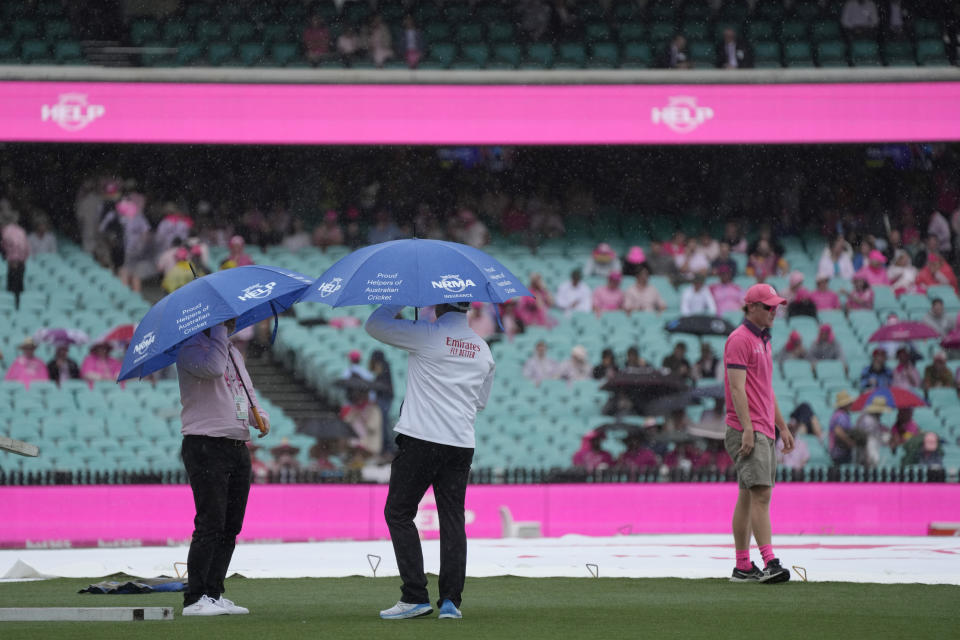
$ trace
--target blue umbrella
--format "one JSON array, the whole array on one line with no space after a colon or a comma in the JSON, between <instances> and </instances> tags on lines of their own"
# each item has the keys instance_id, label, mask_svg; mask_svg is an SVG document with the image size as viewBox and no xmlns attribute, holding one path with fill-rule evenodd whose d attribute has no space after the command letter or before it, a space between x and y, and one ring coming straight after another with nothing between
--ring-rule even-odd
<instances>
[{"instance_id":1,"label":"blue umbrella","mask_svg":"<svg viewBox=\"0 0 960 640\"><path fill-rule=\"evenodd\" d=\"M484 252L464 244L428 239L404 239L375 244L355 251L336 262L313 283L300 301L323 302L333 307L375 304L387 304L418 307L461 301L483 301L502 303L514 297L533 296L527 288L499 262Z\"/></svg>"},{"instance_id":2,"label":"blue umbrella","mask_svg":"<svg viewBox=\"0 0 960 640\"><path fill-rule=\"evenodd\" d=\"M305 275L275 267L259 265L248 265L216 272L193 281L167 295L151 308L137 326L122 363L118 381L147 375L174 363L180 346L190 336L235 317L237 331L286 310L301 296L312 280Z\"/></svg>"}]
</instances>

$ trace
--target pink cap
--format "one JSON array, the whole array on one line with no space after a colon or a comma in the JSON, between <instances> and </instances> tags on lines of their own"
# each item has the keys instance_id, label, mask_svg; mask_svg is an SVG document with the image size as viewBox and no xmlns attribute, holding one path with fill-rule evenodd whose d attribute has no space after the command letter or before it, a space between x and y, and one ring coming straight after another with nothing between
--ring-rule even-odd
<instances>
[{"instance_id":1,"label":"pink cap","mask_svg":"<svg viewBox=\"0 0 960 640\"><path fill-rule=\"evenodd\" d=\"M622 279L622 274L619 272L614 271L616 272L612 272L608 275L608 279L609 281L620 282Z\"/></svg>"},{"instance_id":2,"label":"pink cap","mask_svg":"<svg viewBox=\"0 0 960 640\"><path fill-rule=\"evenodd\" d=\"M104 186L104 192L112 195L118 193L120 189L119 183L115 181L108 181Z\"/></svg>"},{"instance_id":3,"label":"pink cap","mask_svg":"<svg viewBox=\"0 0 960 640\"><path fill-rule=\"evenodd\" d=\"M873 262L886 263L886 258L879 250L873 249L868 255L869 261Z\"/></svg>"},{"instance_id":4,"label":"pink cap","mask_svg":"<svg viewBox=\"0 0 960 640\"><path fill-rule=\"evenodd\" d=\"M360 216L360 210L355 207L350 207L346 212L346 217L351 220L357 220Z\"/></svg>"},{"instance_id":5,"label":"pink cap","mask_svg":"<svg viewBox=\"0 0 960 640\"><path fill-rule=\"evenodd\" d=\"M786 304L786 299L778 295L775 289L771 285L764 283L759 283L752 286L748 289L744 299L746 304L757 303L761 303L770 306L774 306Z\"/></svg>"},{"instance_id":6,"label":"pink cap","mask_svg":"<svg viewBox=\"0 0 960 640\"><path fill-rule=\"evenodd\" d=\"M338 213L334 210L328 210L324 216L325 221L330 222L336 222L338 218Z\"/></svg>"},{"instance_id":7,"label":"pink cap","mask_svg":"<svg viewBox=\"0 0 960 640\"><path fill-rule=\"evenodd\" d=\"M188 249L184 247L180 247L176 249L174 256L177 261L183 261L188 259L189 255Z\"/></svg>"},{"instance_id":8,"label":"pink cap","mask_svg":"<svg viewBox=\"0 0 960 640\"><path fill-rule=\"evenodd\" d=\"M242 248L245 246L245 242L243 238L239 235L235 235L230 238L229 243L230 248Z\"/></svg>"},{"instance_id":9,"label":"pink cap","mask_svg":"<svg viewBox=\"0 0 960 640\"><path fill-rule=\"evenodd\" d=\"M789 282L790 286L794 286L798 285L802 283L804 279L804 274L798 271L793 271L789 277Z\"/></svg>"},{"instance_id":10,"label":"pink cap","mask_svg":"<svg viewBox=\"0 0 960 640\"><path fill-rule=\"evenodd\" d=\"M359 350L351 350L348 355L349 359L352 363L359 363L361 358L361 354Z\"/></svg>"},{"instance_id":11,"label":"pink cap","mask_svg":"<svg viewBox=\"0 0 960 640\"><path fill-rule=\"evenodd\" d=\"M637 264L645 262L645 254L642 248L638 246L634 246L630 248L626 257L627 261L631 263Z\"/></svg>"}]
</instances>

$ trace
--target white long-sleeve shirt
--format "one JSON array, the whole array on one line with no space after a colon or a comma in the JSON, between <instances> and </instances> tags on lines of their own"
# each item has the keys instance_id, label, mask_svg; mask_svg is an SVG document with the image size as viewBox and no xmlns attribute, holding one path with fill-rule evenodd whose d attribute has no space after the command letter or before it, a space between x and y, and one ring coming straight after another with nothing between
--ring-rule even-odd
<instances>
[{"instance_id":1,"label":"white long-sleeve shirt","mask_svg":"<svg viewBox=\"0 0 960 640\"><path fill-rule=\"evenodd\" d=\"M477 412L485 407L490 395L494 376L495 363L487 343L470 328L465 313L447 312L434 322L416 321L395 318L402 306L382 306L372 313L365 325L366 331L378 341L409 351L406 395L394 431L416 438L444 445L475 448L474 422Z\"/></svg>"},{"instance_id":2,"label":"white long-sleeve shirt","mask_svg":"<svg viewBox=\"0 0 960 640\"><path fill-rule=\"evenodd\" d=\"M592 289L581 280L575 287L570 280L561 284L558 288L555 298L555 303L557 307L568 311L581 311L588 312L592 311Z\"/></svg>"},{"instance_id":3,"label":"white long-sleeve shirt","mask_svg":"<svg viewBox=\"0 0 960 640\"><path fill-rule=\"evenodd\" d=\"M693 285L689 285L683 291L681 298L680 312L682 316L703 314L708 315L716 315L717 311L716 304L712 294L706 286L701 286L698 292Z\"/></svg>"}]
</instances>

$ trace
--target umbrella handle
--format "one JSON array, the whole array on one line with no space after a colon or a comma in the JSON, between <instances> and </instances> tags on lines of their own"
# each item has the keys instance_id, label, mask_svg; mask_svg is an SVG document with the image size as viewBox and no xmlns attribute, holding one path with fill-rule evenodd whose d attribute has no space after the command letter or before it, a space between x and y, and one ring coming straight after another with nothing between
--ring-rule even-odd
<instances>
[{"instance_id":1,"label":"umbrella handle","mask_svg":"<svg viewBox=\"0 0 960 640\"><path fill-rule=\"evenodd\" d=\"M256 406L251 404L250 407L253 416L258 429L262 437L267 435L267 429L259 412Z\"/></svg>"}]
</instances>

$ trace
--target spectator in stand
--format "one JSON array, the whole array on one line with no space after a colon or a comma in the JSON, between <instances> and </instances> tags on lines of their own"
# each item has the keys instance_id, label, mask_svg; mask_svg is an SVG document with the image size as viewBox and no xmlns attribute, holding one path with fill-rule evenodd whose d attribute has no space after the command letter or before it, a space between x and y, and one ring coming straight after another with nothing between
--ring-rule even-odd
<instances>
[{"instance_id":1,"label":"spectator in stand","mask_svg":"<svg viewBox=\"0 0 960 640\"><path fill-rule=\"evenodd\" d=\"M408 67L412 69L417 68L425 50L425 46L423 37L412 16L408 14L404 17L403 24L403 48L404 58Z\"/></svg>"},{"instance_id":2,"label":"spectator in stand","mask_svg":"<svg viewBox=\"0 0 960 640\"><path fill-rule=\"evenodd\" d=\"M525 327L517 315L516 311L517 307L517 299L511 299L499 306L500 320L502 327L502 333L511 341L514 335L525 332Z\"/></svg>"},{"instance_id":3,"label":"spectator in stand","mask_svg":"<svg viewBox=\"0 0 960 640\"><path fill-rule=\"evenodd\" d=\"M555 379L559 371L560 363L549 357L547 353L548 348L545 340L539 340L536 344L534 353L524 364L522 371L524 377L538 386L545 380Z\"/></svg>"},{"instance_id":4,"label":"spectator in stand","mask_svg":"<svg viewBox=\"0 0 960 640\"><path fill-rule=\"evenodd\" d=\"M944 260L939 254L933 253L928 255L927 261L923 268L918 273L916 282L917 286L925 290L928 287L936 285L950 285L956 293L958 284L956 276L953 270Z\"/></svg>"},{"instance_id":5,"label":"spectator in stand","mask_svg":"<svg viewBox=\"0 0 960 640\"><path fill-rule=\"evenodd\" d=\"M89 179L84 181L78 190L75 201L75 214L80 233L83 250L93 256L96 249L100 214L102 203L102 197L95 180Z\"/></svg>"},{"instance_id":6,"label":"spectator in stand","mask_svg":"<svg viewBox=\"0 0 960 640\"><path fill-rule=\"evenodd\" d=\"M660 275L668 277L672 281L676 279L678 275L676 264L673 258L665 249L666 244L660 241L653 241L649 251L646 256L646 264L652 275Z\"/></svg>"},{"instance_id":7,"label":"spectator in stand","mask_svg":"<svg viewBox=\"0 0 960 640\"><path fill-rule=\"evenodd\" d=\"M482 338L487 340L497 332L497 326L492 309L492 305L483 302L475 301L468 312L467 317L470 328Z\"/></svg>"},{"instance_id":8,"label":"spectator in stand","mask_svg":"<svg viewBox=\"0 0 960 640\"><path fill-rule=\"evenodd\" d=\"M636 431L630 433L624 438L625 450L618 458L616 462L616 467L623 469L655 469L659 466L659 461L655 453L648 445L648 439L644 431Z\"/></svg>"},{"instance_id":9,"label":"spectator in stand","mask_svg":"<svg viewBox=\"0 0 960 640\"><path fill-rule=\"evenodd\" d=\"M104 265L109 267L116 274L124 262L124 227L121 216L117 211L117 205L121 197L121 190L120 183L115 180L110 180L105 184L98 228L101 260Z\"/></svg>"},{"instance_id":10,"label":"spectator in stand","mask_svg":"<svg viewBox=\"0 0 960 640\"><path fill-rule=\"evenodd\" d=\"M626 352L626 356L623 368L621 369L621 373L628 374L648 374L655 373L655 369L648 364L644 359L640 358L637 346L629 346Z\"/></svg>"},{"instance_id":11,"label":"spectator in stand","mask_svg":"<svg viewBox=\"0 0 960 640\"><path fill-rule=\"evenodd\" d=\"M439 218L433 211L428 204L421 202L418 206L418 211L414 219L414 236L425 239L447 240L447 235L446 230L440 222Z\"/></svg>"},{"instance_id":12,"label":"spectator in stand","mask_svg":"<svg viewBox=\"0 0 960 640\"><path fill-rule=\"evenodd\" d=\"M917 388L921 386L922 382L921 376L915 365L909 348L904 346L899 348L896 353L897 365L893 371L891 382L892 386L912 388Z\"/></svg>"},{"instance_id":13,"label":"spectator in stand","mask_svg":"<svg viewBox=\"0 0 960 640\"><path fill-rule=\"evenodd\" d=\"M718 241L712 237L708 231L704 230L700 233L697 243L697 251L704 255L710 265L707 272L709 274L714 261L718 259L720 255L720 245Z\"/></svg>"},{"instance_id":14,"label":"spectator in stand","mask_svg":"<svg viewBox=\"0 0 960 640\"><path fill-rule=\"evenodd\" d=\"M790 415L787 423L792 429L791 434L802 433L810 434L822 440L824 435L820 421L814 413L811 406L805 402L800 402Z\"/></svg>"},{"instance_id":15,"label":"spectator in stand","mask_svg":"<svg viewBox=\"0 0 960 640\"><path fill-rule=\"evenodd\" d=\"M807 360L808 356L807 351L803 344L802 336L798 331L794 330L789 335L788 339L780 351L776 354L776 360L781 366L785 361L794 359L799 360Z\"/></svg>"},{"instance_id":16,"label":"spectator in stand","mask_svg":"<svg viewBox=\"0 0 960 640\"><path fill-rule=\"evenodd\" d=\"M717 307L712 294L704 285L705 279L702 274L698 274L694 278L691 284L685 287L681 295L680 312L681 316L698 315L717 315Z\"/></svg>"},{"instance_id":17,"label":"spectator in stand","mask_svg":"<svg viewBox=\"0 0 960 640\"><path fill-rule=\"evenodd\" d=\"M909 33L911 29L912 13L909 8L903 6L902 0L887 0L879 5L880 12L879 12L881 24L883 25L883 38L888 41L905 39L909 37Z\"/></svg>"},{"instance_id":18,"label":"spectator in stand","mask_svg":"<svg viewBox=\"0 0 960 640\"><path fill-rule=\"evenodd\" d=\"M120 371L121 362L110 356L112 348L108 342L99 342L91 345L89 353L81 363L80 372L82 378L87 381L92 389L95 382L115 382Z\"/></svg>"},{"instance_id":19,"label":"spectator in stand","mask_svg":"<svg viewBox=\"0 0 960 640\"><path fill-rule=\"evenodd\" d=\"M30 255L34 255L50 253L57 253L58 250L56 236L50 232L50 221L46 214L42 212L34 216L34 229L27 235L27 239L30 250Z\"/></svg>"},{"instance_id":20,"label":"spectator in stand","mask_svg":"<svg viewBox=\"0 0 960 640\"><path fill-rule=\"evenodd\" d=\"M152 238L151 227L140 206L133 200L129 198L122 198L116 205L116 210L120 217L123 226L124 250L124 260L119 270L119 275L122 282L134 292L140 292L142 288L141 274L153 272L150 266L153 256Z\"/></svg>"},{"instance_id":21,"label":"spectator in stand","mask_svg":"<svg viewBox=\"0 0 960 640\"><path fill-rule=\"evenodd\" d=\"M369 53L374 64L378 68L383 68L387 60L392 59L394 55L392 40L392 36L389 28L379 14L375 14L372 18L367 36L367 45Z\"/></svg>"},{"instance_id":22,"label":"spectator in stand","mask_svg":"<svg viewBox=\"0 0 960 640\"><path fill-rule=\"evenodd\" d=\"M601 362L592 369L592 379L605 381L614 377L619 371L613 350L609 348L605 348L602 352L601 357Z\"/></svg>"},{"instance_id":23,"label":"spectator in stand","mask_svg":"<svg viewBox=\"0 0 960 640\"><path fill-rule=\"evenodd\" d=\"M154 242L157 253L161 254L174 246L174 242L178 237L182 244L190 237L194 224L192 218L180 212L175 203L169 202L163 206L164 216L159 223L155 232Z\"/></svg>"},{"instance_id":24,"label":"spectator in stand","mask_svg":"<svg viewBox=\"0 0 960 640\"><path fill-rule=\"evenodd\" d=\"M858 272L868 264L868 257L871 252L877 248L874 239L872 235L867 235L862 237L858 246L858 250L852 257L852 261L855 272Z\"/></svg>"},{"instance_id":25,"label":"spectator in stand","mask_svg":"<svg viewBox=\"0 0 960 640\"><path fill-rule=\"evenodd\" d=\"M292 253L296 253L308 247L312 244L312 239L311 234L306 231L303 219L299 217L294 217L291 222L291 230L283 239L281 243L282 248Z\"/></svg>"},{"instance_id":26,"label":"spectator in stand","mask_svg":"<svg viewBox=\"0 0 960 640\"><path fill-rule=\"evenodd\" d=\"M510 200L510 204L503 211L500 218L500 232L504 236L525 244L531 244L530 232L531 224L531 220L528 213L525 199L521 197L515 197Z\"/></svg>"},{"instance_id":27,"label":"spectator in stand","mask_svg":"<svg viewBox=\"0 0 960 640\"><path fill-rule=\"evenodd\" d=\"M357 437L349 443L356 452L367 458L380 456L383 451L383 428L382 413L379 407L371 400L369 392L363 390L353 389L347 393L348 401L341 409L340 418L352 427Z\"/></svg>"},{"instance_id":28,"label":"spectator in stand","mask_svg":"<svg viewBox=\"0 0 960 640\"><path fill-rule=\"evenodd\" d=\"M868 255L867 264L859 269L856 274L866 280L871 286L882 285L891 285L885 267L886 259L882 252L876 249L872 249Z\"/></svg>"},{"instance_id":29,"label":"spectator in stand","mask_svg":"<svg viewBox=\"0 0 960 640\"><path fill-rule=\"evenodd\" d=\"M784 258L778 256L772 249L769 241L761 238L758 242L754 252L750 254L746 268L745 273L756 278L758 282L764 282L768 277L783 275L787 272L789 268L788 264Z\"/></svg>"},{"instance_id":30,"label":"spectator in stand","mask_svg":"<svg viewBox=\"0 0 960 640\"><path fill-rule=\"evenodd\" d=\"M362 39L353 26L347 26L345 30L336 38L336 50L342 64L346 67L351 67L356 60L361 54L364 49Z\"/></svg>"},{"instance_id":31,"label":"spectator in stand","mask_svg":"<svg viewBox=\"0 0 960 640\"><path fill-rule=\"evenodd\" d=\"M879 462L881 441L888 435L888 429L881 423L880 416L892 410L883 396L875 396L863 410L853 426L852 430L849 434L857 445L853 452L853 464L874 467Z\"/></svg>"},{"instance_id":32,"label":"spectator in stand","mask_svg":"<svg viewBox=\"0 0 960 640\"><path fill-rule=\"evenodd\" d=\"M355 349L348 352L348 364L341 374L341 379L345 380L356 377L368 382L374 382L374 374L361 363L362 355L359 350Z\"/></svg>"},{"instance_id":33,"label":"spectator in stand","mask_svg":"<svg viewBox=\"0 0 960 640\"><path fill-rule=\"evenodd\" d=\"M865 367L861 373L860 380L860 389L863 391L879 387L889 387L892 383L892 371L887 367L886 362L887 354L885 350L881 348L875 348L872 353L871 358L871 363Z\"/></svg>"},{"instance_id":34,"label":"spectator in stand","mask_svg":"<svg viewBox=\"0 0 960 640\"><path fill-rule=\"evenodd\" d=\"M602 441L605 437L604 432L597 430L591 430L583 436L580 449L574 453L572 460L573 466L591 472L601 469L607 468L613 465L614 461L610 453L602 449Z\"/></svg>"},{"instance_id":35,"label":"spectator in stand","mask_svg":"<svg viewBox=\"0 0 960 640\"><path fill-rule=\"evenodd\" d=\"M662 68L675 69L691 69L693 66L687 45L686 37L681 34L676 34L666 47L659 62L658 66Z\"/></svg>"},{"instance_id":36,"label":"spectator in stand","mask_svg":"<svg viewBox=\"0 0 960 640\"><path fill-rule=\"evenodd\" d=\"M273 458L268 464L269 470L272 474L276 474L281 480L294 478L296 473L300 468L300 463L297 457L300 449L290 444L287 438L283 436L279 445L271 448L270 451Z\"/></svg>"},{"instance_id":37,"label":"spectator in stand","mask_svg":"<svg viewBox=\"0 0 960 640\"><path fill-rule=\"evenodd\" d=\"M526 310L525 314L520 316L525 325L537 325L549 327L555 326L557 322L550 316L548 311L554 304L554 298L545 284L541 274L533 271L530 276L529 291L534 294L533 298L525 298L521 300L521 304L518 308L518 314L522 308Z\"/></svg>"},{"instance_id":38,"label":"spectator in stand","mask_svg":"<svg viewBox=\"0 0 960 640\"><path fill-rule=\"evenodd\" d=\"M687 349L687 344L683 342L679 342L675 344L672 352L662 360L662 368L667 370L668 374L689 380L693 380L693 370L689 361L686 357Z\"/></svg>"},{"instance_id":39,"label":"spectator in stand","mask_svg":"<svg viewBox=\"0 0 960 640\"><path fill-rule=\"evenodd\" d=\"M803 301L809 297L809 291L803 287L804 278L804 274L795 270L790 273L788 280L788 287L783 296L789 303L796 301Z\"/></svg>"},{"instance_id":40,"label":"spectator in stand","mask_svg":"<svg viewBox=\"0 0 960 640\"><path fill-rule=\"evenodd\" d=\"M686 235L683 231L678 229L669 240L663 243L664 252L673 257L676 265L676 258L683 255L686 247L687 241Z\"/></svg>"},{"instance_id":41,"label":"spectator in stand","mask_svg":"<svg viewBox=\"0 0 960 640\"><path fill-rule=\"evenodd\" d=\"M689 238L684 246L683 253L675 256L675 261L680 275L686 280L690 280L699 275L705 275L709 273L711 268L710 261L705 252L700 250L698 243L695 238Z\"/></svg>"},{"instance_id":42,"label":"spectator in stand","mask_svg":"<svg viewBox=\"0 0 960 640\"><path fill-rule=\"evenodd\" d=\"M818 280L822 277L830 278L837 277L851 280L855 272L853 264L853 249L843 236L837 235L824 249L819 260L817 274Z\"/></svg>"},{"instance_id":43,"label":"spectator in stand","mask_svg":"<svg viewBox=\"0 0 960 640\"><path fill-rule=\"evenodd\" d=\"M269 467L265 462L256 457L256 452L262 447L248 440L245 445L250 454L251 468L251 482L259 484L263 484L267 482L269 473Z\"/></svg>"},{"instance_id":44,"label":"spectator in stand","mask_svg":"<svg viewBox=\"0 0 960 640\"><path fill-rule=\"evenodd\" d=\"M385 209L380 209L376 212L374 222L367 234L367 244L377 244L394 240L400 239L403 235L401 230L395 222L390 212Z\"/></svg>"},{"instance_id":45,"label":"spectator in stand","mask_svg":"<svg viewBox=\"0 0 960 640\"><path fill-rule=\"evenodd\" d=\"M896 295L899 296L905 293L917 293L916 281L920 271L912 264L909 254L904 249L897 249L894 254L892 262L887 270L887 276L890 281L890 285Z\"/></svg>"},{"instance_id":46,"label":"spectator in stand","mask_svg":"<svg viewBox=\"0 0 960 640\"><path fill-rule=\"evenodd\" d=\"M66 380L81 378L80 369L78 363L69 357L69 343L62 342L56 344L54 357L47 364L47 368L49 379L54 381L60 386Z\"/></svg>"},{"instance_id":47,"label":"spectator in stand","mask_svg":"<svg viewBox=\"0 0 960 640\"><path fill-rule=\"evenodd\" d=\"M720 242L728 244L732 253L746 253L748 244L739 223L735 221L727 221L724 226L724 231Z\"/></svg>"},{"instance_id":48,"label":"spectator in stand","mask_svg":"<svg viewBox=\"0 0 960 640\"><path fill-rule=\"evenodd\" d=\"M924 432L922 438L918 436L910 439L904 446L905 453L901 463L905 466L912 465L921 465L940 469L943 465L943 452L939 435L935 432Z\"/></svg>"},{"instance_id":49,"label":"spectator in stand","mask_svg":"<svg viewBox=\"0 0 960 640\"><path fill-rule=\"evenodd\" d=\"M460 225L451 229L451 236L453 240L466 244L475 248L481 248L490 243L490 234L485 224L477 218L476 214L468 208L462 207L457 214L456 219Z\"/></svg>"},{"instance_id":50,"label":"spectator in stand","mask_svg":"<svg viewBox=\"0 0 960 640\"><path fill-rule=\"evenodd\" d=\"M330 57L330 33L321 15L314 14L310 19L309 23L302 33L302 41L306 56L308 62L315 65L325 61Z\"/></svg>"},{"instance_id":51,"label":"spectator in stand","mask_svg":"<svg viewBox=\"0 0 960 640\"><path fill-rule=\"evenodd\" d=\"M325 214L322 222L314 230L312 238L312 244L325 252L328 247L333 246L340 246L344 245L344 235L343 230L338 222L338 213L334 210L328 210Z\"/></svg>"},{"instance_id":52,"label":"spectator in stand","mask_svg":"<svg viewBox=\"0 0 960 640\"><path fill-rule=\"evenodd\" d=\"M727 69L753 68L753 57L752 48L744 39L740 38L733 28L724 28L722 36L722 41L717 44L715 64L717 68Z\"/></svg>"},{"instance_id":53,"label":"spectator in stand","mask_svg":"<svg viewBox=\"0 0 960 640\"><path fill-rule=\"evenodd\" d=\"M778 464L790 469L801 470L810 459L810 454L809 447L803 439L798 437L798 431L799 423L795 420L789 420L787 426L794 438L794 448L789 452L784 454L784 447L783 442L779 435L775 443L776 456Z\"/></svg>"},{"instance_id":54,"label":"spectator in stand","mask_svg":"<svg viewBox=\"0 0 960 640\"><path fill-rule=\"evenodd\" d=\"M853 277L853 291L846 292L847 296L845 307L847 311L865 309L873 309L875 294L866 279L862 275L858 274Z\"/></svg>"},{"instance_id":55,"label":"spectator in stand","mask_svg":"<svg viewBox=\"0 0 960 640\"><path fill-rule=\"evenodd\" d=\"M624 301L624 294L620 287L621 281L621 274L618 272L611 272L607 278L607 283L598 287L593 291L592 298L592 303L593 311L599 316L606 312L622 310Z\"/></svg>"},{"instance_id":56,"label":"spectator in stand","mask_svg":"<svg viewBox=\"0 0 960 640\"><path fill-rule=\"evenodd\" d=\"M942 256L949 257L952 251L951 236L951 229L950 224L943 212L938 209L934 209L929 220L927 231L928 236L934 236L937 240L937 252Z\"/></svg>"},{"instance_id":57,"label":"spectator in stand","mask_svg":"<svg viewBox=\"0 0 960 640\"><path fill-rule=\"evenodd\" d=\"M26 233L18 223L19 213L6 207L0 214L0 252L7 264L7 290L13 294L15 299L15 306L18 310L20 297L24 290L25 266L30 254L30 248Z\"/></svg>"},{"instance_id":58,"label":"spectator in stand","mask_svg":"<svg viewBox=\"0 0 960 640\"><path fill-rule=\"evenodd\" d=\"M621 273L621 263L615 252L609 244L605 243L600 243L594 249L583 270L584 277L592 277L597 276L606 277L613 273Z\"/></svg>"},{"instance_id":59,"label":"spectator in stand","mask_svg":"<svg viewBox=\"0 0 960 640\"><path fill-rule=\"evenodd\" d=\"M835 338L831 324L825 323L819 327L818 336L809 349L808 358L814 367L817 361L826 360L838 360L842 362L845 372L847 371L847 363L841 346Z\"/></svg>"},{"instance_id":60,"label":"spectator in stand","mask_svg":"<svg viewBox=\"0 0 960 640\"><path fill-rule=\"evenodd\" d=\"M879 17L877 7L873 0L847 0L843 7L840 19L841 24L849 40L861 38L874 38L879 24Z\"/></svg>"},{"instance_id":61,"label":"spectator in stand","mask_svg":"<svg viewBox=\"0 0 960 640\"><path fill-rule=\"evenodd\" d=\"M589 363L587 351L582 345L576 345L571 350L570 357L562 362L558 368L556 378L572 382L590 379L592 372L592 368Z\"/></svg>"},{"instance_id":62,"label":"spectator in stand","mask_svg":"<svg viewBox=\"0 0 960 640\"><path fill-rule=\"evenodd\" d=\"M919 434L920 430L917 424L913 419L913 408L902 408L898 409L896 418L890 429L890 437L889 444L892 452L896 452L897 448L904 444L913 437Z\"/></svg>"},{"instance_id":63,"label":"spectator in stand","mask_svg":"<svg viewBox=\"0 0 960 640\"><path fill-rule=\"evenodd\" d=\"M956 320L945 313L944 304L943 300L938 297L931 300L931 308L924 317L922 321L936 330L943 337L947 336L954 328Z\"/></svg>"},{"instance_id":64,"label":"spectator in stand","mask_svg":"<svg viewBox=\"0 0 960 640\"><path fill-rule=\"evenodd\" d=\"M956 388L956 384L955 379L947 366L947 360L945 352L939 351L934 355L932 364L926 367L923 375L922 386L925 391L934 388Z\"/></svg>"},{"instance_id":65,"label":"spectator in stand","mask_svg":"<svg viewBox=\"0 0 960 640\"><path fill-rule=\"evenodd\" d=\"M635 311L654 311L661 314L667 307L666 303L658 290L649 281L649 270L645 265L637 272L635 284L624 292L623 309L629 313Z\"/></svg>"},{"instance_id":66,"label":"spectator in stand","mask_svg":"<svg viewBox=\"0 0 960 640\"><path fill-rule=\"evenodd\" d=\"M194 277L189 261L190 257L188 249L182 246L176 249L174 253L175 260L172 266L165 271L161 284L162 288L169 294L192 281ZM227 264L228 260L223 264Z\"/></svg>"},{"instance_id":67,"label":"spectator in stand","mask_svg":"<svg viewBox=\"0 0 960 640\"><path fill-rule=\"evenodd\" d=\"M844 389L837 393L835 404L835 410L828 424L828 452L834 464L847 464L851 462L853 452L858 445L851 436L853 426L850 407L857 399Z\"/></svg>"},{"instance_id":68,"label":"spectator in stand","mask_svg":"<svg viewBox=\"0 0 960 640\"><path fill-rule=\"evenodd\" d=\"M28 389L33 381L50 379L48 369L44 362L35 356L36 345L32 337L26 337L19 346L20 354L13 362L5 374L4 380L20 382Z\"/></svg>"},{"instance_id":69,"label":"spectator in stand","mask_svg":"<svg viewBox=\"0 0 960 640\"><path fill-rule=\"evenodd\" d=\"M242 236L236 235L230 238L228 245L229 251L225 262L232 262L234 266L246 266L254 264L253 260L245 251L245 242Z\"/></svg>"},{"instance_id":70,"label":"spectator in stand","mask_svg":"<svg viewBox=\"0 0 960 640\"><path fill-rule=\"evenodd\" d=\"M622 272L624 276L637 276L640 271L647 268L645 263L646 259L645 253L641 247L637 246L632 246L622 260L623 268Z\"/></svg>"},{"instance_id":71,"label":"spectator in stand","mask_svg":"<svg viewBox=\"0 0 960 640\"><path fill-rule=\"evenodd\" d=\"M939 253L938 247L939 242L935 235L928 235L923 239L922 243L918 240L913 247L907 247L908 252L912 253L914 266L921 270L927 263L930 255Z\"/></svg>"},{"instance_id":72,"label":"spectator in stand","mask_svg":"<svg viewBox=\"0 0 960 640\"><path fill-rule=\"evenodd\" d=\"M823 275L818 275L816 283L816 289L808 293L808 297L815 305L817 311L838 309L842 308L838 294L829 288L830 277Z\"/></svg>"},{"instance_id":73,"label":"spectator in stand","mask_svg":"<svg viewBox=\"0 0 960 640\"><path fill-rule=\"evenodd\" d=\"M721 362L716 356L711 345L706 342L702 342L700 346L700 358L694 363L692 375L695 380L705 381L714 381L718 382L722 381L722 369Z\"/></svg>"},{"instance_id":74,"label":"spectator in stand","mask_svg":"<svg viewBox=\"0 0 960 640\"><path fill-rule=\"evenodd\" d=\"M726 242L722 242L718 244L718 254L711 264L711 274L719 276L721 271L725 268L729 269L731 277L736 277L738 269L737 262L731 256L730 245Z\"/></svg>"}]
</instances>

